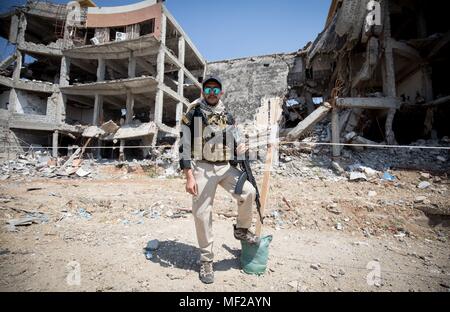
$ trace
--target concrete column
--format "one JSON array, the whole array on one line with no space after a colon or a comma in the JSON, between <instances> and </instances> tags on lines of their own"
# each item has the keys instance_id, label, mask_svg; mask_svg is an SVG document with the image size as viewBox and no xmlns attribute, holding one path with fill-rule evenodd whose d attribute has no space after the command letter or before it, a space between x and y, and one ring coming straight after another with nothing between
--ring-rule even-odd
<instances>
[{"instance_id":1,"label":"concrete column","mask_svg":"<svg viewBox=\"0 0 450 312\"><path fill-rule=\"evenodd\" d=\"M165 14L163 13L161 17L161 39L160 39L162 44L164 45L166 44L166 40L167 24L167 18Z\"/></svg>"},{"instance_id":2,"label":"concrete column","mask_svg":"<svg viewBox=\"0 0 450 312\"><path fill-rule=\"evenodd\" d=\"M17 43L17 38L19 26L19 16L17 15L13 15L11 18L10 28L9 37L9 41L14 44Z\"/></svg>"},{"instance_id":3,"label":"concrete column","mask_svg":"<svg viewBox=\"0 0 450 312\"><path fill-rule=\"evenodd\" d=\"M55 94L56 106L56 119L58 124L62 124L65 122L66 116L66 102L67 100L65 95L60 92L59 92Z\"/></svg>"},{"instance_id":4,"label":"concrete column","mask_svg":"<svg viewBox=\"0 0 450 312\"><path fill-rule=\"evenodd\" d=\"M25 34L27 26L27 20L25 14L21 13L20 15L19 26L19 30L17 36L17 42L20 46L20 44L25 42Z\"/></svg>"},{"instance_id":5,"label":"concrete column","mask_svg":"<svg viewBox=\"0 0 450 312\"><path fill-rule=\"evenodd\" d=\"M95 94L95 100L93 118L93 122L92 122L94 126L99 126L102 121L103 123L103 95Z\"/></svg>"},{"instance_id":6,"label":"concrete column","mask_svg":"<svg viewBox=\"0 0 450 312\"><path fill-rule=\"evenodd\" d=\"M100 126L103 121L103 95L95 94L94 112L93 115L93 125L96 126ZM99 148L95 150L95 155L97 159L101 159L101 149ZM100 147L102 146L101 140L97 140L97 146Z\"/></svg>"},{"instance_id":7,"label":"concrete column","mask_svg":"<svg viewBox=\"0 0 450 312\"><path fill-rule=\"evenodd\" d=\"M63 56L61 60L60 75L60 81L59 83L61 87L68 86L69 86L70 76L70 58L66 57L68 56Z\"/></svg>"},{"instance_id":8,"label":"concrete column","mask_svg":"<svg viewBox=\"0 0 450 312\"><path fill-rule=\"evenodd\" d=\"M124 161L125 159L124 150L125 144L125 140L120 140L119 158L119 161Z\"/></svg>"},{"instance_id":9,"label":"concrete column","mask_svg":"<svg viewBox=\"0 0 450 312\"><path fill-rule=\"evenodd\" d=\"M130 124L132 121L134 114L134 93L133 95L129 89L127 92L126 108L127 112L126 113L126 117L125 124Z\"/></svg>"},{"instance_id":10,"label":"concrete column","mask_svg":"<svg viewBox=\"0 0 450 312\"><path fill-rule=\"evenodd\" d=\"M178 43L178 47L179 53L178 58L181 64L184 65L185 61L185 41L184 37L180 36ZM184 95L184 71L185 70L181 69L178 72L178 93L182 98ZM176 119L177 125L178 127L181 120L183 111L183 105L182 101L177 103L176 114Z\"/></svg>"},{"instance_id":11,"label":"concrete column","mask_svg":"<svg viewBox=\"0 0 450 312\"><path fill-rule=\"evenodd\" d=\"M13 87L10 91L9 98L8 112L13 113L17 112L18 99L16 90Z\"/></svg>"},{"instance_id":12,"label":"concrete column","mask_svg":"<svg viewBox=\"0 0 450 312\"><path fill-rule=\"evenodd\" d=\"M310 92L306 92L305 94L305 98L307 107L307 112L309 116L314 110L314 104L311 93Z\"/></svg>"},{"instance_id":13,"label":"concrete column","mask_svg":"<svg viewBox=\"0 0 450 312\"><path fill-rule=\"evenodd\" d=\"M15 81L19 81L20 79L21 70L23 61L22 53L17 48L16 53L16 65L14 69L13 76L13 80Z\"/></svg>"},{"instance_id":14,"label":"concrete column","mask_svg":"<svg viewBox=\"0 0 450 312\"><path fill-rule=\"evenodd\" d=\"M134 115L134 94L132 94L130 90L127 90L126 109L126 117L124 125L127 125L131 123ZM126 144L126 140L120 140L119 160L125 160L124 149Z\"/></svg>"},{"instance_id":15,"label":"concrete column","mask_svg":"<svg viewBox=\"0 0 450 312\"><path fill-rule=\"evenodd\" d=\"M58 130L57 130L53 132L53 137L52 152L52 156L56 158L57 156L58 158L58 142L59 134Z\"/></svg>"},{"instance_id":16,"label":"concrete column","mask_svg":"<svg viewBox=\"0 0 450 312\"><path fill-rule=\"evenodd\" d=\"M391 27L389 7L389 0L384 0L382 3L382 7L384 18L384 47L385 51L384 56L382 63L383 88L383 92L385 96L390 97L396 97L396 85L393 52L391 41ZM385 126L386 138L387 143L391 145L397 144L394 133L392 127L393 121L396 113L396 109L390 109L388 113Z\"/></svg>"},{"instance_id":17,"label":"concrete column","mask_svg":"<svg viewBox=\"0 0 450 312\"><path fill-rule=\"evenodd\" d=\"M133 51L130 51L129 61L128 66L128 78L134 78L136 75L136 58L134 55Z\"/></svg>"},{"instance_id":18,"label":"concrete column","mask_svg":"<svg viewBox=\"0 0 450 312\"><path fill-rule=\"evenodd\" d=\"M157 60L157 72L156 79L159 85L164 85L165 59L165 52L164 48L166 41L167 18L165 14L162 14L161 19L161 35L160 39L161 45L158 53ZM163 101L164 93L159 87L156 94L155 103L154 122L158 124L158 123L162 123L163 117ZM157 130L154 136L152 141L152 145L155 146L157 142L158 130Z\"/></svg>"},{"instance_id":19,"label":"concrete column","mask_svg":"<svg viewBox=\"0 0 450 312\"><path fill-rule=\"evenodd\" d=\"M101 58L98 59L97 76L97 82L99 82L104 81L105 77L105 72L106 66L105 59Z\"/></svg>"},{"instance_id":20,"label":"concrete column","mask_svg":"<svg viewBox=\"0 0 450 312\"><path fill-rule=\"evenodd\" d=\"M178 57L180 63L184 65L185 59L185 40L183 36L180 36L178 43L178 52L179 50ZM181 129L181 122L183 111L183 103L178 101L176 108L176 123L177 133L180 133ZM178 87L177 92L182 98L184 95L184 70L180 68L178 72ZM179 154L178 148L180 137L177 137L176 141L172 149L172 155L174 159L177 159Z\"/></svg>"},{"instance_id":21,"label":"concrete column","mask_svg":"<svg viewBox=\"0 0 450 312\"><path fill-rule=\"evenodd\" d=\"M339 113L339 109L335 107L332 110L332 126L331 124L332 130L332 143L335 144L339 144L340 142L340 134ZM341 147L337 145L333 145L332 148L333 153L333 157L340 157Z\"/></svg>"},{"instance_id":22,"label":"concrete column","mask_svg":"<svg viewBox=\"0 0 450 312\"><path fill-rule=\"evenodd\" d=\"M164 93L159 87L156 94L155 105L155 122L158 123L162 123L163 115L163 99ZM163 48L160 48L157 59L157 75L156 80L158 81L158 85L163 85L164 83L164 72L165 64L164 66L165 53Z\"/></svg>"}]
</instances>

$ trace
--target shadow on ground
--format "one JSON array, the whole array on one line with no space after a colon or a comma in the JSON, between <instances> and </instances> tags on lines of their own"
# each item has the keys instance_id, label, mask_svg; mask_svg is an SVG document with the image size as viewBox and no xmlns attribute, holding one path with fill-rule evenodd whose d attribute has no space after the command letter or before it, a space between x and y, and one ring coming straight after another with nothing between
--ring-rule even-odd
<instances>
[{"instance_id":1,"label":"shadow on ground","mask_svg":"<svg viewBox=\"0 0 450 312\"><path fill-rule=\"evenodd\" d=\"M171 241L161 241L157 250L152 252L152 257L150 261L166 268L172 267L189 271L198 271L199 266L198 261L200 252L198 248L184 243ZM240 263L239 258L240 254L240 250L231 248L224 244L221 246L230 253L234 257L230 259L223 259L214 263L214 267L215 271L226 271L230 269L240 269Z\"/></svg>"}]
</instances>

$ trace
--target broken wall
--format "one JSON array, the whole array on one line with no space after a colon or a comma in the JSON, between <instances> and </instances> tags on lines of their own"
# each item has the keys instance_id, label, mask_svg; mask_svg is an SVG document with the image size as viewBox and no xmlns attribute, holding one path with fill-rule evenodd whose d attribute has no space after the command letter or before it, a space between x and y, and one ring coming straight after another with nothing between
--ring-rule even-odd
<instances>
[{"instance_id":1,"label":"broken wall","mask_svg":"<svg viewBox=\"0 0 450 312\"><path fill-rule=\"evenodd\" d=\"M15 108L17 113L22 114L42 115L46 115L47 111L47 101L48 97L45 95L39 95L27 92L19 91L21 90L16 90L17 96L17 100Z\"/></svg>"},{"instance_id":2,"label":"broken wall","mask_svg":"<svg viewBox=\"0 0 450 312\"><path fill-rule=\"evenodd\" d=\"M258 110L261 106L263 97L282 97L287 92L288 86L287 78L290 71L294 66L295 58L295 54L278 54L276 55L270 55L214 62L208 64L207 76L211 75L219 77L222 81L225 93L223 99L225 105L235 117L238 122L253 121Z\"/></svg>"}]
</instances>

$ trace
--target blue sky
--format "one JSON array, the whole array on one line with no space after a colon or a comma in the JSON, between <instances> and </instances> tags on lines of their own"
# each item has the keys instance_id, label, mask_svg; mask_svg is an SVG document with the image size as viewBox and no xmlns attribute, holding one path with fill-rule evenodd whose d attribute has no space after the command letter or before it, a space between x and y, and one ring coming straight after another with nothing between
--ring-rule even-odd
<instances>
[{"instance_id":1,"label":"blue sky","mask_svg":"<svg viewBox=\"0 0 450 312\"><path fill-rule=\"evenodd\" d=\"M323 29L331 0L225 0L221 1L193 0L166 0L166 6L187 33L204 57L209 61L213 61L276 53L293 52L303 47L308 41L312 41ZM119 6L138 2L140 0L94 0L98 6ZM11 6L24 4L26 0L0 0L0 11L5 12ZM11 48L7 46L7 42L3 38L0 42L0 52L3 59ZM67 3L67 0L52 0L57 3Z\"/></svg>"}]
</instances>

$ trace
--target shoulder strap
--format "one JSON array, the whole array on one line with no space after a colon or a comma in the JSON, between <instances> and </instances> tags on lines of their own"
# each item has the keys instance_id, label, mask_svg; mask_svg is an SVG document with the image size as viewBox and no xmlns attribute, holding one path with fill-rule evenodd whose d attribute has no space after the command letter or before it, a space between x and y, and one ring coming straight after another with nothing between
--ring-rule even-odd
<instances>
[{"instance_id":1,"label":"shoulder strap","mask_svg":"<svg viewBox=\"0 0 450 312\"><path fill-rule=\"evenodd\" d=\"M193 104L189 106L186 112L186 113L183 114L182 119L182 123L188 126L190 126L196 112L200 105L198 104L200 103L193 103Z\"/></svg>"}]
</instances>

